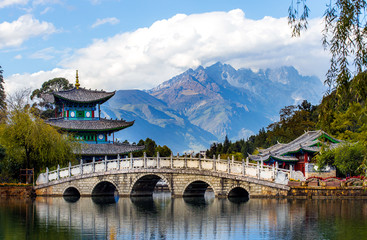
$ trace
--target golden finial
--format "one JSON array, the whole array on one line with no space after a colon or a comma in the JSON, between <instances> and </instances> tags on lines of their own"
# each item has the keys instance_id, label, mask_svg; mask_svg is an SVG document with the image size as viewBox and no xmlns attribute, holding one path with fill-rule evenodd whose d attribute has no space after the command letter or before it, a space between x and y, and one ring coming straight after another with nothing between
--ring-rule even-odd
<instances>
[{"instance_id":1,"label":"golden finial","mask_svg":"<svg viewBox=\"0 0 367 240\"><path fill-rule=\"evenodd\" d=\"M79 85L78 71L77 69L76 72L76 84L75 85L76 89L79 89L80 83Z\"/></svg>"}]
</instances>

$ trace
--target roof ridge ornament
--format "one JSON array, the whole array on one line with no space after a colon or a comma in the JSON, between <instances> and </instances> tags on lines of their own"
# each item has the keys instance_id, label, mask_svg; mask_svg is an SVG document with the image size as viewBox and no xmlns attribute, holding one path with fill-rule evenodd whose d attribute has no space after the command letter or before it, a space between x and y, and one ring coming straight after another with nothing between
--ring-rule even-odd
<instances>
[{"instance_id":1,"label":"roof ridge ornament","mask_svg":"<svg viewBox=\"0 0 367 240\"><path fill-rule=\"evenodd\" d=\"M79 83L78 70L76 70L76 81L75 85L76 89L79 89L80 85Z\"/></svg>"}]
</instances>

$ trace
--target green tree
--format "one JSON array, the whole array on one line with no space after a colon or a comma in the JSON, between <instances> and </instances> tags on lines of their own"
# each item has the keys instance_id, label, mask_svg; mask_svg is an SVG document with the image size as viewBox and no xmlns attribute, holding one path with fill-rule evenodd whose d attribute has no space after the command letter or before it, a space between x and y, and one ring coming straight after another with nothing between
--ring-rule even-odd
<instances>
[{"instance_id":1,"label":"green tree","mask_svg":"<svg viewBox=\"0 0 367 240\"><path fill-rule=\"evenodd\" d=\"M367 109L366 105L362 106L360 103L350 103L350 107L344 112L340 112L335 114L335 118L331 124L331 129L333 134L337 136L338 138L343 139L354 142L359 141L362 143L367 145Z\"/></svg>"},{"instance_id":2,"label":"green tree","mask_svg":"<svg viewBox=\"0 0 367 240\"><path fill-rule=\"evenodd\" d=\"M33 100L34 97L41 98L42 96L42 94L56 92L54 91L59 91L71 89L73 88L73 84L69 83L69 82L67 79L63 78L53 78L43 83L41 88L39 89L35 89L32 93L30 97Z\"/></svg>"},{"instance_id":3,"label":"green tree","mask_svg":"<svg viewBox=\"0 0 367 240\"><path fill-rule=\"evenodd\" d=\"M146 154L148 157L152 157L154 156L156 152L155 150L157 146L154 140L153 140L149 138L148 137L145 141L145 146Z\"/></svg>"},{"instance_id":4,"label":"green tree","mask_svg":"<svg viewBox=\"0 0 367 240\"><path fill-rule=\"evenodd\" d=\"M156 148L155 152L156 150L156 154L158 151L160 155L162 157L169 157L171 155L171 151L165 144L162 148L160 145Z\"/></svg>"},{"instance_id":5,"label":"green tree","mask_svg":"<svg viewBox=\"0 0 367 240\"><path fill-rule=\"evenodd\" d=\"M76 159L73 152L78 146L71 136L62 135L54 128L47 124L41 119L33 114L30 107L27 105L21 109L14 109L7 114L7 119L0 126L0 144L6 149L5 165L15 165L22 168L34 168L37 174L43 168L48 167L56 166L57 164L64 165L68 162ZM19 168L11 170L18 175L19 172Z\"/></svg>"},{"instance_id":6,"label":"green tree","mask_svg":"<svg viewBox=\"0 0 367 240\"><path fill-rule=\"evenodd\" d=\"M229 151L229 150L231 143L229 140L227 135L226 134L225 139L223 143L223 147L222 152L224 153L228 153Z\"/></svg>"},{"instance_id":7,"label":"green tree","mask_svg":"<svg viewBox=\"0 0 367 240\"><path fill-rule=\"evenodd\" d=\"M339 172L345 176L349 175L350 176L356 176L361 174L365 174L364 170L361 166L366 162L366 157L367 151L364 145L358 142L359 143L346 143L342 144L336 148L330 150L324 151L320 154L316 156L317 166L321 169L327 165L335 166Z\"/></svg>"},{"instance_id":8,"label":"green tree","mask_svg":"<svg viewBox=\"0 0 367 240\"><path fill-rule=\"evenodd\" d=\"M51 103L45 101L42 97L49 93L51 93L57 91L68 90L73 88L73 84L69 83L68 79L62 78L53 78L43 83L41 88L39 89L35 89L30 96L30 99L33 100L36 98L39 100L32 106L38 109L38 114L39 114L41 118L46 119L50 118L54 116L54 110L55 106Z\"/></svg>"}]
</instances>

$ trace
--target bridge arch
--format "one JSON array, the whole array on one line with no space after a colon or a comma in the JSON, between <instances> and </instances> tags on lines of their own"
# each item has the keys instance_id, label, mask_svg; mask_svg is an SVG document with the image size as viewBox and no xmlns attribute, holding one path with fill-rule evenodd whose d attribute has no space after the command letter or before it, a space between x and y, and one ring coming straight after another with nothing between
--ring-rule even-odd
<instances>
[{"instance_id":1,"label":"bridge arch","mask_svg":"<svg viewBox=\"0 0 367 240\"><path fill-rule=\"evenodd\" d=\"M227 195L228 198L245 198L249 199L250 197L250 191L246 187L239 185L235 185L237 186L233 186L228 190Z\"/></svg>"},{"instance_id":2,"label":"bridge arch","mask_svg":"<svg viewBox=\"0 0 367 240\"><path fill-rule=\"evenodd\" d=\"M81 194L81 193L78 187L77 187L73 185L70 185L68 186L63 189L63 194L61 195L66 196L80 196Z\"/></svg>"},{"instance_id":3,"label":"bridge arch","mask_svg":"<svg viewBox=\"0 0 367 240\"><path fill-rule=\"evenodd\" d=\"M118 187L112 182L107 180L103 180L95 183L92 188L91 195L92 196L110 196L119 195Z\"/></svg>"},{"instance_id":4,"label":"bridge arch","mask_svg":"<svg viewBox=\"0 0 367 240\"><path fill-rule=\"evenodd\" d=\"M181 195L184 197L194 197L201 196L203 197L208 187L211 187L213 190L215 196L217 196L217 194L216 189L212 186L214 186L211 182L206 179L197 178L189 181L184 187Z\"/></svg>"},{"instance_id":5,"label":"bridge arch","mask_svg":"<svg viewBox=\"0 0 367 240\"><path fill-rule=\"evenodd\" d=\"M168 187L170 192L172 192L172 188L170 183L166 177L160 174L150 173L146 174L146 173L137 176L131 185L131 186L129 190L130 196L152 196L154 191L154 189L158 181L162 180L166 183Z\"/></svg>"}]
</instances>

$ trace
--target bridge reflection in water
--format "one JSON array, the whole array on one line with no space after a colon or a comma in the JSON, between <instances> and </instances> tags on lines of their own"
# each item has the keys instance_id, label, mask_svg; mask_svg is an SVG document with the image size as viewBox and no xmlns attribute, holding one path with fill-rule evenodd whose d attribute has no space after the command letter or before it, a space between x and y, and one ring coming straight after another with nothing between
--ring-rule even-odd
<instances>
[{"instance_id":1,"label":"bridge reflection in water","mask_svg":"<svg viewBox=\"0 0 367 240\"><path fill-rule=\"evenodd\" d=\"M274 208L272 202L285 203L287 200L252 200L248 202L234 203L226 199L216 199L212 193L206 193L204 198L191 197L172 199L168 193L161 193L152 197L135 197L118 199L113 197L93 198L81 198L76 202L69 202L61 197L37 197L35 202L37 218L46 226L55 224L59 228L66 228L78 230L81 237L85 237L89 235L100 236L110 236L112 232L114 236L145 239L149 238L190 239L196 239L212 237L216 239L233 239L246 236L251 237L252 231L264 231L273 225L281 225L281 228L286 228L289 220L284 212L285 208L281 204ZM254 228L251 218L263 222L258 229Z\"/></svg>"},{"instance_id":2,"label":"bridge reflection in water","mask_svg":"<svg viewBox=\"0 0 367 240\"><path fill-rule=\"evenodd\" d=\"M365 239L367 232L365 225L367 218L367 202L363 200L352 199L344 200L298 200L276 199L251 199L247 202L235 203L225 199L214 198L213 194L204 198L172 198L167 194L159 194L152 197L126 198L117 198L113 197L109 199L95 198L80 198L71 202L65 201L64 197L37 197L35 201L0 199L0 239Z\"/></svg>"}]
</instances>

